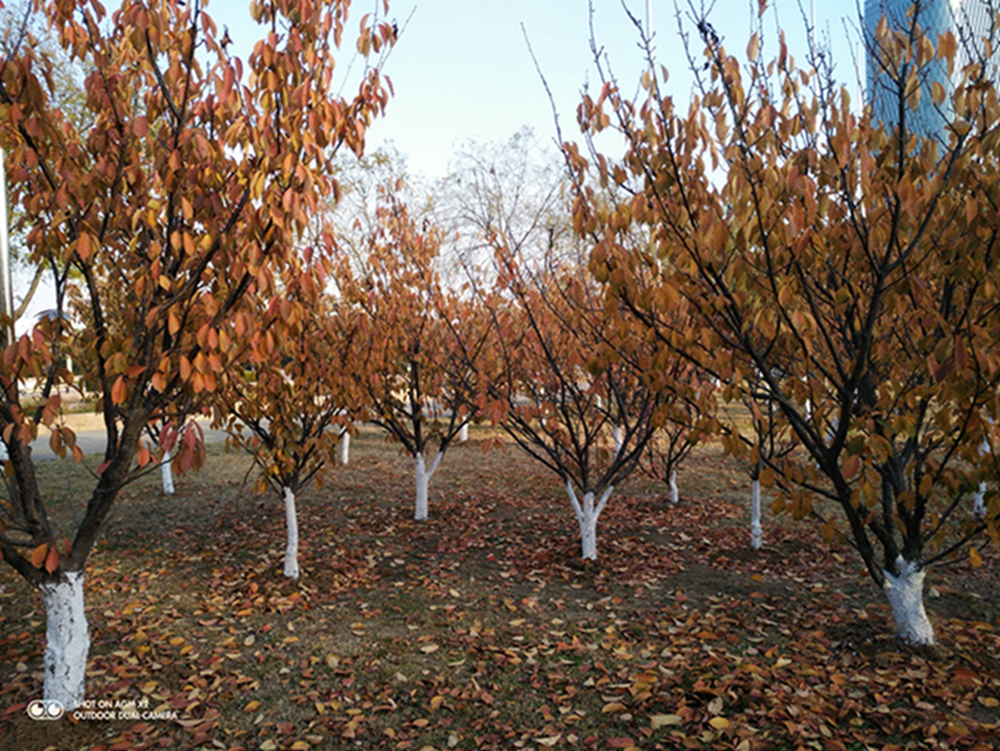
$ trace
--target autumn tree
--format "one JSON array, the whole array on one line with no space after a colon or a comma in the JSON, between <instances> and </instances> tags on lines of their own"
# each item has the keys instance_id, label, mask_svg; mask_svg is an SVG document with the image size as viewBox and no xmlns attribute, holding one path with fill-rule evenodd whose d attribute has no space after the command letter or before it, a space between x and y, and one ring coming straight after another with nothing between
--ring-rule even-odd
<instances>
[{"instance_id":1,"label":"autumn tree","mask_svg":"<svg viewBox=\"0 0 1000 751\"><path fill-rule=\"evenodd\" d=\"M230 57L200 2L126 0L109 16L98 2L48 4L44 11L66 53L85 70L86 105L93 123L81 131L53 102L53 61L28 43L4 58L0 75L0 142L7 151L12 200L31 218L26 237L32 260L56 268L58 312L5 349L0 370L0 431L9 456L4 463L8 482L0 544L4 560L42 593L48 617L44 696L73 709L82 701L89 639L83 597L84 568L122 487L153 463L156 449L140 443L145 426L154 419L180 422L218 388L219 380L257 329L256 311L242 304L249 291L266 298L277 293L312 209L336 187L330 175L330 154L343 144L360 154L368 122L385 108L388 97L377 64L366 68L357 94L344 100L336 94L332 56L341 44L349 2L293 3L254 0L249 11L267 31L246 62ZM97 470L85 515L66 541L50 522L36 478L30 450L41 424L52 427L52 448L81 457L72 432L58 423L59 398L52 389L71 375L56 367L66 334L66 287L71 272L80 275L78 314L86 324L78 343L90 368L84 378L97 394L107 438L104 460ZM393 28L366 15L357 47L366 55L384 51L394 40ZM41 406L23 404L18 387L29 376L42 378ZM180 463L189 462L198 448L193 436L180 443Z\"/></svg>"},{"instance_id":2,"label":"autumn tree","mask_svg":"<svg viewBox=\"0 0 1000 751\"><path fill-rule=\"evenodd\" d=\"M6 4L0 11L0 54L4 60L13 57L24 45L33 45L35 53L53 61L51 71L50 106L62 111L78 130L88 129L92 123L92 118L85 105L86 98L80 66L59 46L56 31L47 28L44 17L34 11L32 0L16 0ZM12 206L7 229L11 262L15 271L30 279L25 289L18 289L13 314L15 321L19 320L27 311L47 274L52 274L54 270L44 264L31 264L24 238L31 218L16 206Z\"/></svg>"},{"instance_id":3,"label":"autumn tree","mask_svg":"<svg viewBox=\"0 0 1000 751\"><path fill-rule=\"evenodd\" d=\"M331 298L322 294L324 280L318 269L305 269L297 280L258 313L258 319L274 323L257 331L245 359L223 375L217 399L220 406L218 422L229 432L232 441L250 453L259 472L256 491L274 490L284 506L286 524L285 577L299 578L297 496L313 480L318 487L335 462L335 448L354 411L347 389L346 363L353 349L356 330L343 327Z\"/></svg>"},{"instance_id":4,"label":"autumn tree","mask_svg":"<svg viewBox=\"0 0 1000 751\"><path fill-rule=\"evenodd\" d=\"M550 263L527 264L498 239L496 289L480 292L480 303L491 325L489 344L480 355L478 367L468 358L467 368L477 376L480 411L507 432L517 445L557 475L565 488L580 530L582 558L597 559L597 523L615 488L634 470L655 429L661 400L658 392L644 384L628 360L619 353L630 346L615 339L616 321L606 315L596 289L578 267L550 257Z\"/></svg>"},{"instance_id":5,"label":"autumn tree","mask_svg":"<svg viewBox=\"0 0 1000 751\"><path fill-rule=\"evenodd\" d=\"M994 493L981 519L972 514L974 492L981 481L995 481L999 470L992 453L979 453L985 438L994 447L1000 373L997 247L997 99L992 72L981 55L956 66L956 40L950 32L932 40L922 33L919 12L905 31L879 24L874 42L894 82L899 121L887 128L852 107L849 92L831 82L829 55L816 55L805 69L796 66L781 37L775 58L764 61L757 30L742 59L729 53L705 16L693 11L704 54L695 68L702 86L685 111L666 95L654 62L643 76L645 100L629 102L605 71L600 94L584 100L579 115L588 136L612 127L625 136L626 155L617 162L567 143L566 152L580 186L574 221L579 232L596 235L590 262L616 304L624 304L664 349L680 354L724 382L724 399L740 400L752 387L790 429L803 450L769 463L779 492L773 509L821 519L825 536L840 535L857 549L872 579L888 596L899 637L916 644L933 644L935 634L922 605L925 571L966 548L974 565L981 559L975 545L1000 538L1000 507ZM915 133L906 116L925 95L920 70L939 62L955 73L949 122L941 141ZM628 200L601 214L584 180L592 166L600 180L632 188ZM640 227L651 239L658 270L654 289L639 285L636 270L650 259L624 240ZM700 312L698 326L677 328L665 314L675 300L685 300ZM929 93L939 106L950 93L938 84Z\"/></svg>"},{"instance_id":6,"label":"autumn tree","mask_svg":"<svg viewBox=\"0 0 1000 751\"><path fill-rule=\"evenodd\" d=\"M740 399L734 402L730 399L725 405L717 431L731 456L735 457L745 468L751 480L750 517L751 546L759 551L763 546L763 537L761 495L762 475L766 480L766 486L773 486L776 478L773 467L785 463L797 446L793 432L781 416L765 390L761 389L762 375L752 370L739 390Z\"/></svg>"},{"instance_id":7,"label":"autumn tree","mask_svg":"<svg viewBox=\"0 0 1000 751\"><path fill-rule=\"evenodd\" d=\"M417 222L396 193L402 186L398 178L383 186L374 226L365 239L363 263L357 265L345 256L337 280L344 306L353 308L362 336L358 339L359 352L350 371L365 407L364 418L387 431L414 460L415 520L427 520L429 482L464 424L473 418L470 394L453 370L458 332L466 329L459 295L442 285L437 265L442 232L426 218Z\"/></svg>"}]
</instances>

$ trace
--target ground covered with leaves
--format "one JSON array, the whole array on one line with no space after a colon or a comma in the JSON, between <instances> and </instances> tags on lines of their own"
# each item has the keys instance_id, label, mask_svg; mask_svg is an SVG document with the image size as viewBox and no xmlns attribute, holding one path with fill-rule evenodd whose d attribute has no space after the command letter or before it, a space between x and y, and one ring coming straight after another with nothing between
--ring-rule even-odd
<instances>
[{"instance_id":1,"label":"ground covered with leaves","mask_svg":"<svg viewBox=\"0 0 1000 751\"><path fill-rule=\"evenodd\" d=\"M303 577L295 583L282 577L284 516L276 497L252 495L245 458L212 446L205 470L179 478L175 497L162 496L152 478L124 491L113 522L85 572L91 642L87 699L114 719L31 720L25 706L41 696L45 622L41 597L6 568L0 576L0 748L24 750L227 749L676 749L994 749L1000 734L1000 556L988 549L984 567L972 569L966 560L929 573L927 603L941 645L931 652L906 649L892 637L891 613L847 545L823 543L814 524L767 516L764 551L749 548L749 479L709 446L687 462L681 473L681 503L672 506L663 487L639 481L617 491L598 526L598 563L581 562L575 517L556 479L515 450L482 452L478 439L451 450L431 484L431 521L412 522L412 463L372 431L352 444L352 461L299 501ZM67 519L82 512L84 483L69 463L50 462L42 479L66 500L56 511Z\"/></svg>"}]
</instances>

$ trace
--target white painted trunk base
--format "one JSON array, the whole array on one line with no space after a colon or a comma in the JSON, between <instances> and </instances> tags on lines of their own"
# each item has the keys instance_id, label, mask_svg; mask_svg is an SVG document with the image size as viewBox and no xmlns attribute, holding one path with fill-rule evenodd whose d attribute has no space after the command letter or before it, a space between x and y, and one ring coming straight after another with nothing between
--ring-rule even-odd
<instances>
[{"instance_id":1,"label":"white painted trunk base","mask_svg":"<svg viewBox=\"0 0 1000 751\"><path fill-rule=\"evenodd\" d=\"M669 495L671 503L676 504L679 502L679 491L677 483L677 472L676 467L672 467L671 470L669 480Z\"/></svg>"},{"instance_id":2,"label":"white painted trunk base","mask_svg":"<svg viewBox=\"0 0 1000 751\"><path fill-rule=\"evenodd\" d=\"M415 482L416 494L414 519L418 521L424 521L428 519L428 505L429 483L434 473L440 464L443 455L439 450L428 470L422 453L418 451L414 458L415 470Z\"/></svg>"},{"instance_id":3,"label":"white painted trunk base","mask_svg":"<svg viewBox=\"0 0 1000 751\"><path fill-rule=\"evenodd\" d=\"M340 461L341 465L347 465L349 462L350 448L351 434L346 430L341 432L340 443Z\"/></svg>"},{"instance_id":4,"label":"white painted trunk base","mask_svg":"<svg viewBox=\"0 0 1000 751\"><path fill-rule=\"evenodd\" d=\"M464 422L461 426L459 432L458 439L460 443L464 443L468 441L469 434L468 429L468 422Z\"/></svg>"},{"instance_id":5,"label":"white painted trunk base","mask_svg":"<svg viewBox=\"0 0 1000 751\"><path fill-rule=\"evenodd\" d=\"M84 700L86 666L90 643L84 605L83 572L67 572L64 580L54 584L46 584L41 586L46 612L47 626L44 659L44 700L58 700L66 711L78 708Z\"/></svg>"},{"instance_id":6,"label":"white painted trunk base","mask_svg":"<svg viewBox=\"0 0 1000 751\"><path fill-rule=\"evenodd\" d=\"M615 456L616 458L621 452L624 441L624 428L620 425L615 425L613 429L613 437Z\"/></svg>"},{"instance_id":7,"label":"white painted trunk base","mask_svg":"<svg viewBox=\"0 0 1000 751\"><path fill-rule=\"evenodd\" d=\"M298 562L298 532L295 496L291 489L286 487L284 491L284 501L286 516L287 538L284 562L284 576L293 579L298 579L300 574Z\"/></svg>"},{"instance_id":8,"label":"white painted trunk base","mask_svg":"<svg viewBox=\"0 0 1000 751\"><path fill-rule=\"evenodd\" d=\"M933 628L925 612L923 602L923 589L925 573L915 562L907 561L900 557L896 561L900 573L898 577L886 571L885 593L892 609L897 635L906 642L915 645L931 646L935 643Z\"/></svg>"},{"instance_id":9,"label":"white painted trunk base","mask_svg":"<svg viewBox=\"0 0 1000 751\"><path fill-rule=\"evenodd\" d=\"M986 483L980 483L979 487L974 496L973 511L973 518L977 521L981 521L986 517L985 501Z\"/></svg>"},{"instance_id":10,"label":"white painted trunk base","mask_svg":"<svg viewBox=\"0 0 1000 751\"><path fill-rule=\"evenodd\" d=\"M582 558L586 560L597 560L596 536L597 522L614 488L610 486L604 492L596 505L594 493L590 492L585 493L581 503L571 482L567 479L566 488L572 505L577 517L581 535L581 548Z\"/></svg>"},{"instance_id":11,"label":"white painted trunk base","mask_svg":"<svg viewBox=\"0 0 1000 751\"><path fill-rule=\"evenodd\" d=\"M167 495L174 495L175 491L172 473L172 457L166 452L160 466L161 470L161 476L163 492Z\"/></svg>"},{"instance_id":12,"label":"white painted trunk base","mask_svg":"<svg viewBox=\"0 0 1000 751\"><path fill-rule=\"evenodd\" d=\"M978 489L974 496L973 509L973 517L975 521L982 521L986 515L985 500L986 484L982 482L978 485ZM990 452L990 446L988 440L984 439L979 448L980 457Z\"/></svg>"},{"instance_id":13,"label":"white painted trunk base","mask_svg":"<svg viewBox=\"0 0 1000 751\"><path fill-rule=\"evenodd\" d=\"M760 486L759 480L754 479L752 483L751 516L751 537L752 547L756 550L761 550L763 543L761 517Z\"/></svg>"}]
</instances>

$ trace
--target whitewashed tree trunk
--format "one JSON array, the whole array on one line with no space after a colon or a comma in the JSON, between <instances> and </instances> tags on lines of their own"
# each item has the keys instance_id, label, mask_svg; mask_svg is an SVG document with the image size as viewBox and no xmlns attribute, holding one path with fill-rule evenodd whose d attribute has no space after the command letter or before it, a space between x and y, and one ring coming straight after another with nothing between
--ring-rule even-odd
<instances>
[{"instance_id":1,"label":"whitewashed tree trunk","mask_svg":"<svg viewBox=\"0 0 1000 751\"><path fill-rule=\"evenodd\" d=\"M59 701L67 712L79 707L84 700L86 666L90 643L84 605L83 572L74 571L65 573L65 581L41 585L47 619L46 646L43 660L45 673L43 699Z\"/></svg>"},{"instance_id":2,"label":"whitewashed tree trunk","mask_svg":"<svg viewBox=\"0 0 1000 751\"><path fill-rule=\"evenodd\" d=\"M464 443L468 441L469 432L468 431L468 422L463 422L460 428L458 437L460 443Z\"/></svg>"},{"instance_id":3,"label":"whitewashed tree trunk","mask_svg":"<svg viewBox=\"0 0 1000 751\"><path fill-rule=\"evenodd\" d=\"M974 495L973 512L973 516L976 521L982 521L985 517L985 499L986 483L980 483L977 491Z\"/></svg>"},{"instance_id":4,"label":"whitewashed tree trunk","mask_svg":"<svg viewBox=\"0 0 1000 751\"><path fill-rule=\"evenodd\" d=\"M617 423L613 428L613 438L615 454L616 459L622 449L624 441L624 427Z\"/></svg>"},{"instance_id":5,"label":"whitewashed tree trunk","mask_svg":"<svg viewBox=\"0 0 1000 751\"><path fill-rule=\"evenodd\" d=\"M896 563L900 573L897 577L885 570L885 592L893 613L897 635L909 644L929 646L935 644L933 628L925 612L923 602L923 589L925 573L917 563L898 557Z\"/></svg>"},{"instance_id":6,"label":"whitewashed tree trunk","mask_svg":"<svg viewBox=\"0 0 1000 751\"><path fill-rule=\"evenodd\" d=\"M981 482L974 496L973 509L973 518L977 521L981 521L986 517L985 500L986 484ZM984 439L979 449L980 455L985 455L990 449L988 441Z\"/></svg>"},{"instance_id":7,"label":"whitewashed tree trunk","mask_svg":"<svg viewBox=\"0 0 1000 751\"><path fill-rule=\"evenodd\" d=\"M672 466L669 479L669 492L670 502L676 505L679 501L679 491L677 483L677 468Z\"/></svg>"},{"instance_id":8,"label":"whitewashed tree trunk","mask_svg":"<svg viewBox=\"0 0 1000 751\"><path fill-rule=\"evenodd\" d=\"M298 562L298 545L299 541L295 500L295 495L290 488L284 487L284 501L286 516L287 538L284 565L284 576L293 579L298 579L300 574Z\"/></svg>"},{"instance_id":9,"label":"whitewashed tree trunk","mask_svg":"<svg viewBox=\"0 0 1000 751\"><path fill-rule=\"evenodd\" d=\"M610 486L605 490L596 506L594 492L585 493L581 503L570 480L566 480L566 487L571 503L576 514L581 534L581 542L582 558L586 560L597 560L596 530L599 517L613 491L614 487Z\"/></svg>"},{"instance_id":10,"label":"whitewashed tree trunk","mask_svg":"<svg viewBox=\"0 0 1000 751\"><path fill-rule=\"evenodd\" d=\"M340 464L345 465L349 464L350 446L351 436L349 431L346 429L342 429L340 437Z\"/></svg>"},{"instance_id":11,"label":"whitewashed tree trunk","mask_svg":"<svg viewBox=\"0 0 1000 751\"><path fill-rule=\"evenodd\" d=\"M172 473L172 456L166 451L160 465L161 471L161 478L163 491L165 495L173 495L175 492Z\"/></svg>"},{"instance_id":12,"label":"whitewashed tree trunk","mask_svg":"<svg viewBox=\"0 0 1000 751\"><path fill-rule=\"evenodd\" d=\"M428 517L428 492L430 480L443 458L443 453L439 450L428 470L422 452L417 452L415 456L415 475L416 497L414 519L418 521L425 521Z\"/></svg>"},{"instance_id":13,"label":"whitewashed tree trunk","mask_svg":"<svg viewBox=\"0 0 1000 751\"><path fill-rule=\"evenodd\" d=\"M752 483L751 516L751 537L752 547L756 550L760 550L763 543L761 517L760 488L760 480L755 478Z\"/></svg>"}]
</instances>

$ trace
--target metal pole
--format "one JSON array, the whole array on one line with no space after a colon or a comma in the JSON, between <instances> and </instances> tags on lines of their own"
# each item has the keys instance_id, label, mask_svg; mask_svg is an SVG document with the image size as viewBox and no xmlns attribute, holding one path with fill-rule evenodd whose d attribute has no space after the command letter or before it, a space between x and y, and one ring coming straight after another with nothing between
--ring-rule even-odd
<instances>
[{"instance_id":1,"label":"metal pole","mask_svg":"<svg viewBox=\"0 0 1000 751\"><path fill-rule=\"evenodd\" d=\"M0 327L0 334L5 345L14 342L14 332L13 319L14 311L10 253L8 231L8 217L6 187L5 153L0 147L0 310L7 319L7 327Z\"/></svg>"}]
</instances>

